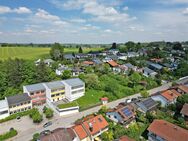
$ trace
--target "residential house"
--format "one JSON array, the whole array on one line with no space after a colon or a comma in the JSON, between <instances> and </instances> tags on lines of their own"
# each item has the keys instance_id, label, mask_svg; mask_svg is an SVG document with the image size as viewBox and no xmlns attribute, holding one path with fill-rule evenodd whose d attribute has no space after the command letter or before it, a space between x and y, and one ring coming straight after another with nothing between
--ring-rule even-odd
<instances>
[{"instance_id":1,"label":"residential house","mask_svg":"<svg viewBox=\"0 0 188 141\"><path fill-rule=\"evenodd\" d=\"M127 63L123 65L127 67L129 71L131 70L136 71L137 69L138 68L130 63Z\"/></svg>"},{"instance_id":2,"label":"residential house","mask_svg":"<svg viewBox=\"0 0 188 141\"><path fill-rule=\"evenodd\" d=\"M119 63L118 65L115 61L112 60L112 61L107 62L110 66L114 72L120 73L121 71L119 67Z\"/></svg>"},{"instance_id":3,"label":"residential house","mask_svg":"<svg viewBox=\"0 0 188 141\"><path fill-rule=\"evenodd\" d=\"M171 123L164 120L154 120L150 125L147 130L149 131L148 136L148 140L151 141L187 141L188 139L188 130L182 128L176 125Z\"/></svg>"},{"instance_id":4,"label":"residential house","mask_svg":"<svg viewBox=\"0 0 188 141\"><path fill-rule=\"evenodd\" d=\"M63 65L59 65L59 67L55 70L57 71L55 71L57 75L62 75L65 70L72 70L67 66Z\"/></svg>"},{"instance_id":5,"label":"residential house","mask_svg":"<svg viewBox=\"0 0 188 141\"><path fill-rule=\"evenodd\" d=\"M79 53L75 55L77 59L84 60L82 59L88 58L88 54L80 53Z\"/></svg>"},{"instance_id":6,"label":"residential house","mask_svg":"<svg viewBox=\"0 0 188 141\"><path fill-rule=\"evenodd\" d=\"M128 52L127 55L128 58L137 57L139 57L139 54L136 52Z\"/></svg>"},{"instance_id":7,"label":"residential house","mask_svg":"<svg viewBox=\"0 0 188 141\"><path fill-rule=\"evenodd\" d=\"M74 79L69 79L62 81L64 83L65 87L65 95L66 99L70 100L68 101L73 101L81 97L85 94L85 84L81 79L77 78L72 78Z\"/></svg>"},{"instance_id":8,"label":"residential house","mask_svg":"<svg viewBox=\"0 0 188 141\"><path fill-rule=\"evenodd\" d=\"M100 65L104 63L100 60L101 59L96 58L95 58L91 61L93 61L95 65Z\"/></svg>"},{"instance_id":9,"label":"residential house","mask_svg":"<svg viewBox=\"0 0 188 141\"><path fill-rule=\"evenodd\" d=\"M88 131L85 130L87 129L85 129L83 124L77 124L79 125L75 125L73 128L73 129L77 135L80 141L91 141L90 136L89 134L88 136Z\"/></svg>"},{"instance_id":10,"label":"residential house","mask_svg":"<svg viewBox=\"0 0 188 141\"><path fill-rule=\"evenodd\" d=\"M116 55L108 55L108 57L115 61L119 60L118 59L118 56Z\"/></svg>"},{"instance_id":11,"label":"residential house","mask_svg":"<svg viewBox=\"0 0 188 141\"><path fill-rule=\"evenodd\" d=\"M148 66L149 64L148 68L150 68L152 70L157 71L161 71L163 68L164 67L159 64L150 62L151 61L147 61Z\"/></svg>"},{"instance_id":12,"label":"residential house","mask_svg":"<svg viewBox=\"0 0 188 141\"><path fill-rule=\"evenodd\" d=\"M177 97L182 95L179 93L174 89L169 89L171 90L166 90L162 92L161 92L158 94L151 96L152 99L156 101L160 101L161 102L161 106L163 106L163 107L168 105L176 103Z\"/></svg>"},{"instance_id":13,"label":"residential house","mask_svg":"<svg viewBox=\"0 0 188 141\"><path fill-rule=\"evenodd\" d=\"M39 141L79 141L79 140L74 131L70 128L58 128L52 131L48 134L44 135L41 135Z\"/></svg>"},{"instance_id":14,"label":"residential house","mask_svg":"<svg viewBox=\"0 0 188 141\"><path fill-rule=\"evenodd\" d=\"M83 64L85 66L93 66L94 64L94 62L92 61L83 61L82 65Z\"/></svg>"},{"instance_id":15,"label":"residential house","mask_svg":"<svg viewBox=\"0 0 188 141\"><path fill-rule=\"evenodd\" d=\"M188 86L184 85L178 85L176 88L177 91L182 94L188 94Z\"/></svg>"},{"instance_id":16,"label":"residential house","mask_svg":"<svg viewBox=\"0 0 188 141\"><path fill-rule=\"evenodd\" d=\"M15 113L22 112L28 110L32 108L32 104L31 99L27 93L23 93L25 94L19 94L12 96L6 97L8 103L10 115Z\"/></svg>"},{"instance_id":17,"label":"residential house","mask_svg":"<svg viewBox=\"0 0 188 141\"><path fill-rule=\"evenodd\" d=\"M155 77L157 74L158 73L152 70L147 67L146 66L143 70L143 75L147 77Z\"/></svg>"},{"instance_id":18,"label":"residential house","mask_svg":"<svg viewBox=\"0 0 188 141\"><path fill-rule=\"evenodd\" d=\"M23 92L26 93L31 97L33 105L41 105L45 103L46 103L46 90L45 86L41 83L37 83L39 84L35 84L23 86Z\"/></svg>"},{"instance_id":19,"label":"residential house","mask_svg":"<svg viewBox=\"0 0 188 141\"><path fill-rule=\"evenodd\" d=\"M114 61L109 57L105 57L102 61L105 63L109 62L110 61Z\"/></svg>"},{"instance_id":20,"label":"residential house","mask_svg":"<svg viewBox=\"0 0 188 141\"><path fill-rule=\"evenodd\" d=\"M76 58L72 55L74 54L65 54L63 57L64 59L69 60L71 61L75 59Z\"/></svg>"},{"instance_id":21,"label":"residential house","mask_svg":"<svg viewBox=\"0 0 188 141\"><path fill-rule=\"evenodd\" d=\"M127 60L127 54L125 53L119 53L117 56L119 60L125 60L123 61Z\"/></svg>"},{"instance_id":22,"label":"residential house","mask_svg":"<svg viewBox=\"0 0 188 141\"><path fill-rule=\"evenodd\" d=\"M125 135L121 137L118 139L113 140L115 141L136 141L132 139Z\"/></svg>"},{"instance_id":23,"label":"residential house","mask_svg":"<svg viewBox=\"0 0 188 141\"><path fill-rule=\"evenodd\" d=\"M44 62L47 66L51 67L51 66L54 62L54 60L50 59L45 59Z\"/></svg>"},{"instance_id":24,"label":"residential house","mask_svg":"<svg viewBox=\"0 0 188 141\"><path fill-rule=\"evenodd\" d=\"M7 99L3 100L0 100L0 119L3 119L9 116L10 115L9 112L9 108L8 104Z\"/></svg>"},{"instance_id":25,"label":"residential house","mask_svg":"<svg viewBox=\"0 0 188 141\"><path fill-rule=\"evenodd\" d=\"M185 103L182 108L180 112L182 116L183 118L184 116L185 121L188 121L188 103Z\"/></svg>"},{"instance_id":26,"label":"residential house","mask_svg":"<svg viewBox=\"0 0 188 141\"><path fill-rule=\"evenodd\" d=\"M79 76L79 74L84 73L84 70L82 68L74 67L76 68L72 68L72 76Z\"/></svg>"},{"instance_id":27,"label":"residential house","mask_svg":"<svg viewBox=\"0 0 188 141\"><path fill-rule=\"evenodd\" d=\"M110 49L108 52L111 54L115 55L120 52L119 51L118 49Z\"/></svg>"},{"instance_id":28,"label":"residential house","mask_svg":"<svg viewBox=\"0 0 188 141\"><path fill-rule=\"evenodd\" d=\"M128 67L124 65L119 65L120 72L124 74L126 74L128 71Z\"/></svg>"},{"instance_id":29,"label":"residential house","mask_svg":"<svg viewBox=\"0 0 188 141\"><path fill-rule=\"evenodd\" d=\"M157 107L158 103L151 98L147 98L145 99L140 101L135 104L138 106L138 110L144 113L153 111L157 109Z\"/></svg>"},{"instance_id":30,"label":"residential house","mask_svg":"<svg viewBox=\"0 0 188 141\"><path fill-rule=\"evenodd\" d=\"M135 112L134 107L129 104L130 105L124 105L126 106L120 105L119 105L114 109L113 109L106 113L106 117L117 123L118 123L122 124L126 126L135 121L135 117L136 113Z\"/></svg>"},{"instance_id":31,"label":"residential house","mask_svg":"<svg viewBox=\"0 0 188 141\"><path fill-rule=\"evenodd\" d=\"M108 123L102 115L98 115L93 117L92 117L87 120L84 120L86 121L80 123L80 124L74 126L73 128L76 133L81 141L93 141L104 132L106 132L108 129Z\"/></svg>"},{"instance_id":32,"label":"residential house","mask_svg":"<svg viewBox=\"0 0 188 141\"><path fill-rule=\"evenodd\" d=\"M46 90L46 94L47 102L54 102L59 101L65 98L65 85L60 81L55 81L51 82L45 83L43 85L45 86Z\"/></svg>"}]
</instances>

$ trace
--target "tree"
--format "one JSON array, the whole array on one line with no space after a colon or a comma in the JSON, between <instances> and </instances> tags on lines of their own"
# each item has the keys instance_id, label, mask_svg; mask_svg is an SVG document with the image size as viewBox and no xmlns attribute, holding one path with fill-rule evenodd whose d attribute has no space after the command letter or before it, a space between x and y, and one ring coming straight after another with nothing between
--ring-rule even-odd
<instances>
[{"instance_id":1,"label":"tree","mask_svg":"<svg viewBox=\"0 0 188 141\"><path fill-rule=\"evenodd\" d=\"M65 70L62 75L62 79L67 79L71 77L71 71L69 70Z\"/></svg>"},{"instance_id":2,"label":"tree","mask_svg":"<svg viewBox=\"0 0 188 141\"><path fill-rule=\"evenodd\" d=\"M141 78L140 74L136 72L135 72L130 76L130 80L134 83L132 84L136 84L140 82Z\"/></svg>"},{"instance_id":3,"label":"tree","mask_svg":"<svg viewBox=\"0 0 188 141\"><path fill-rule=\"evenodd\" d=\"M131 41L127 41L129 42L125 43L125 45L129 51L132 50L132 52L135 48L135 43Z\"/></svg>"},{"instance_id":4,"label":"tree","mask_svg":"<svg viewBox=\"0 0 188 141\"><path fill-rule=\"evenodd\" d=\"M63 60L64 51L64 47L59 44L60 43L55 43L51 49L50 52L51 57L55 60Z\"/></svg>"},{"instance_id":5,"label":"tree","mask_svg":"<svg viewBox=\"0 0 188 141\"><path fill-rule=\"evenodd\" d=\"M31 111L31 113L29 115L33 120L34 123L40 123L43 119L42 115L40 114L37 108L33 108Z\"/></svg>"},{"instance_id":6,"label":"tree","mask_svg":"<svg viewBox=\"0 0 188 141\"><path fill-rule=\"evenodd\" d=\"M108 132L104 132L101 136L102 141L110 141L114 140L113 133L112 131L106 131Z\"/></svg>"},{"instance_id":7,"label":"tree","mask_svg":"<svg viewBox=\"0 0 188 141\"><path fill-rule=\"evenodd\" d=\"M176 50L183 50L183 48L180 42L177 42L173 45L173 49Z\"/></svg>"},{"instance_id":8,"label":"tree","mask_svg":"<svg viewBox=\"0 0 188 141\"><path fill-rule=\"evenodd\" d=\"M33 136L33 137L32 141L38 141L40 136L40 134L39 133L35 133Z\"/></svg>"},{"instance_id":9,"label":"tree","mask_svg":"<svg viewBox=\"0 0 188 141\"><path fill-rule=\"evenodd\" d=\"M78 53L83 53L82 47L80 45Z\"/></svg>"},{"instance_id":10,"label":"tree","mask_svg":"<svg viewBox=\"0 0 188 141\"><path fill-rule=\"evenodd\" d=\"M87 74L85 77L85 82L87 87L90 88L95 88L99 82L98 77L96 74Z\"/></svg>"},{"instance_id":11,"label":"tree","mask_svg":"<svg viewBox=\"0 0 188 141\"><path fill-rule=\"evenodd\" d=\"M45 112L46 118L52 118L53 116L53 110L49 108L47 108Z\"/></svg>"},{"instance_id":12,"label":"tree","mask_svg":"<svg viewBox=\"0 0 188 141\"><path fill-rule=\"evenodd\" d=\"M48 69L46 65L42 60L36 68L36 78L35 78L37 83L38 81L40 83L41 82L45 82L49 80L49 76L48 78L49 73Z\"/></svg>"},{"instance_id":13,"label":"tree","mask_svg":"<svg viewBox=\"0 0 188 141\"><path fill-rule=\"evenodd\" d=\"M147 90L144 90L140 92L141 96L145 98L149 97L149 92L148 94Z\"/></svg>"},{"instance_id":14,"label":"tree","mask_svg":"<svg viewBox=\"0 0 188 141\"><path fill-rule=\"evenodd\" d=\"M117 44L114 42L113 44L112 42L112 47L110 48L115 49L117 48Z\"/></svg>"}]
</instances>

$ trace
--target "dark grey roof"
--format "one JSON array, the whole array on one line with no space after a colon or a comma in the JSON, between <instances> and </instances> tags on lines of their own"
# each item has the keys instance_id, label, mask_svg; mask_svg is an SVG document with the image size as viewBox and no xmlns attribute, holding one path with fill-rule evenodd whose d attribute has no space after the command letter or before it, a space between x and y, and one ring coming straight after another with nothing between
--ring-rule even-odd
<instances>
[{"instance_id":1,"label":"dark grey roof","mask_svg":"<svg viewBox=\"0 0 188 141\"><path fill-rule=\"evenodd\" d=\"M125 63L127 64L123 64L129 68L133 69L135 66L130 63Z\"/></svg>"},{"instance_id":2,"label":"dark grey roof","mask_svg":"<svg viewBox=\"0 0 188 141\"><path fill-rule=\"evenodd\" d=\"M28 96L29 95L25 93L23 94L18 94L14 96L11 96L7 97L8 104L9 106L16 105L21 103L30 101L32 99Z\"/></svg>"},{"instance_id":3,"label":"dark grey roof","mask_svg":"<svg viewBox=\"0 0 188 141\"><path fill-rule=\"evenodd\" d=\"M25 86L28 91L31 92L42 90L45 90L45 88L42 83L38 83L38 84L27 85Z\"/></svg>"},{"instance_id":4,"label":"dark grey roof","mask_svg":"<svg viewBox=\"0 0 188 141\"><path fill-rule=\"evenodd\" d=\"M143 101L137 103L138 106L145 111L147 111L158 105L158 103L151 98L146 98L148 99L144 99Z\"/></svg>"},{"instance_id":5,"label":"dark grey roof","mask_svg":"<svg viewBox=\"0 0 188 141\"><path fill-rule=\"evenodd\" d=\"M102 64L102 61L101 60L96 58L97 59L93 59L93 62L97 64Z\"/></svg>"},{"instance_id":6,"label":"dark grey roof","mask_svg":"<svg viewBox=\"0 0 188 141\"><path fill-rule=\"evenodd\" d=\"M64 57L66 59L74 59L75 57L71 54L65 54Z\"/></svg>"},{"instance_id":7,"label":"dark grey roof","mask_svg":"<svg viewBox=\"0 0 188 141\"><path fill-rule=\"evenodd\" d=\"M147 72L149 74L154 73L156 72L146 67L144 68L144 72Z\"/></svg>"},{"instance_id":8,"label":"dark grey roof","mask_svg":"<svg viewBox=\"0 0 188 141\"><path fill-rule=\"evenodd\" d=\"M84 85L84 83L81 79L77 78L74 78L70 79L64 80L64 82L73 87L75 86Z\"/></svg>"},{"instance_id":9,"label":"dark grey roof","mask_svg":"<svg viewBox=\"0 0 188 141\"><path fill-rule=\"evenodd\" d=\"M54 82L43 83L50 89L56 89L65 87L63 83L60 81L52 81Z\"/></svg>"}]
</instances>

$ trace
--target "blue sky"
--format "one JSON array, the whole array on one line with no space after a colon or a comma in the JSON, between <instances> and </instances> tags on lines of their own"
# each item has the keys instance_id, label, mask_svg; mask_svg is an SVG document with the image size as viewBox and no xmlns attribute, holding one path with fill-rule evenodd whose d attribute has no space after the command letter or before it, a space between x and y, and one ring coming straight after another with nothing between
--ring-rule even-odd
<instances>
[{"instance_id":1,"label":"blue sky","mask_svg":"<svg viewBox=\"0 0 188 141\"><path fill-rule=\"evenodd\" d=\"M0 0L0 42L29 43L51 43L55 42L68 43L105 43L133 41L139 42L164 40L169 41L179 41L188 40L188 0Z\"/></svg>"}]
</instances>

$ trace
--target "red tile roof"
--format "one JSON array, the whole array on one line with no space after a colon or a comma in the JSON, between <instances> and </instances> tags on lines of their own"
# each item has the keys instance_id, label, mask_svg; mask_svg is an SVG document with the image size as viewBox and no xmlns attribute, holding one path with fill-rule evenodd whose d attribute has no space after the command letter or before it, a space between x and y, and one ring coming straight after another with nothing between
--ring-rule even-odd
<instances>
[{"instance_id":1,"label":"red tile roof","mask_svg":"<svg viewBox=\"0 0 188 141\"><path fill-rule=\"evenodd\" d=\"M172 101L178 97L178 96L180 96L175 93L172 92L174 91L168 90L165 91L160 94L168 100L168 101Z\"/></svg>"},{"instance_id":2,"label":"red tile roof","mask_svg":"<svg viewBox=\"0 0 188 141\"><path fill-rule=\"evenodd\" d=\"M80 139L81 140L85 139L87 136L88 138L88 136L82 125L77 125L73 127L74 130Z\"/></svg>"},{"instance_id":3,"label":"red tile roof","mask_svg":"<svg viewBox=\"0 0 188 141\"><path fill-rule=\"evenodd\" d=\"M95 135L97 133L101 130L108 127L108 123L104 118L102 115L99 115L95 116L95 117L88 120L83 123L83 124L85 128L91 135ZM91 128L90 127L92 127L92 131Z\"/></svg>"},{"instance_id":4,"label":"red tile roof","mask_svg":"<svg viewBox=\"0 0 188 141\"><path fill-rule=\"evenodd\" d=\"M127 136L123 136L119 138L119 141L135 141Z\"/></svg>"},{"instance_id":5,"label":"red tile roof","mask_svg":"<svg viewBox=\"0 0 188 141\"><path fill-rule=\"evenodd\" d=\"M116 62L112 60L113 61L109 61L108 64L113 67L115 67L119 66Z\"/></svg>"},{"instance_id":6,"label":"red tile roof","mask_svg":"<svg viewBox=\"0 0 188 141\"><path fill-rule=\"evenodd\" d=\"M109 99L106 97L101 98L102 101L107 101Z\"/></svg>"},{"instance_id":7,"label":"red tile roof","mask_svg":"<svg viewBox=\"0 0 188 141\"><path fill-rule=\"evenodd\" d=\"M182 128L171 123L164 120L154 120L150 125L148 128L148 132L149 131L159 136L168 141L187 141L188 139L188 130Z\"/></svg>"},{"instance_id":8,"label":"red tile roof","mask_svg":"<svg viewBox=\"0 0 188 141\"><path fill-rule=\"evenodd\" d=\"M95 63L91 61L84 61L83 64L88 65L93 65Z\"/></svg>"},{"instance_id":9,"label":"red tile roof","mask_svg":"<svg viewBox=\"0 0 188 141\"><path fill-rule=\"evenodd\" d=\"M178 88L186 93L188 93L188 86L183 85L179 85Z\"/></svg>"},{"instance_id":10,"label":"red tile roof","mask_svg":"<svg viewBox=\"0 0 188 141\"><path fill-rule=\"evenodd\" d=\"M182 108L180 113L184 115L188 116L188 103L185 103Z\"/></svg>"}]
</instances>

